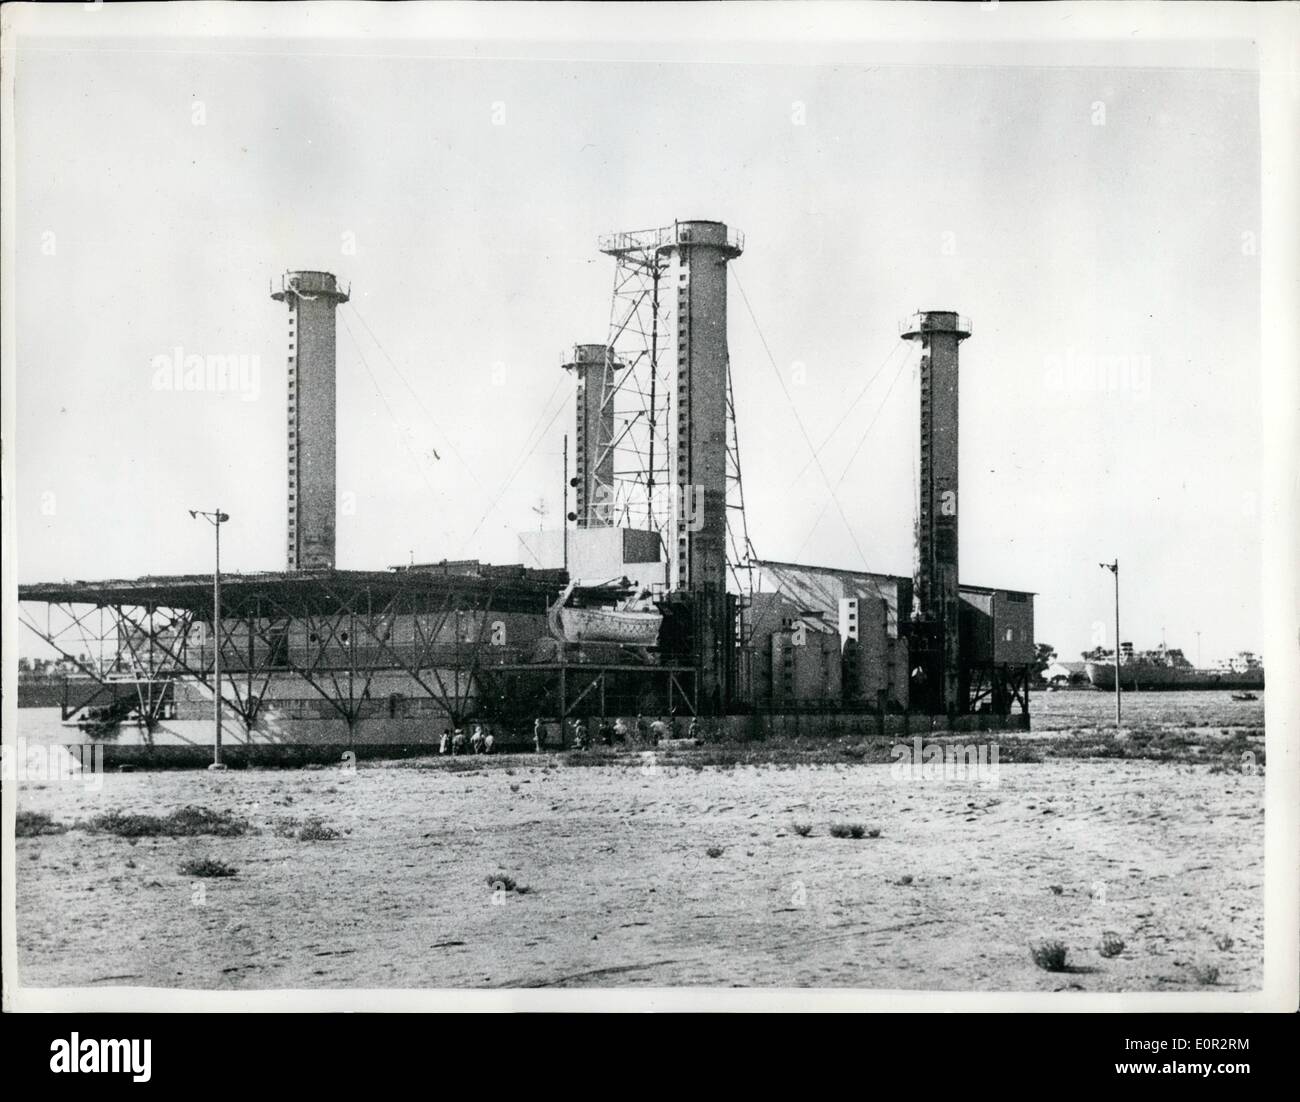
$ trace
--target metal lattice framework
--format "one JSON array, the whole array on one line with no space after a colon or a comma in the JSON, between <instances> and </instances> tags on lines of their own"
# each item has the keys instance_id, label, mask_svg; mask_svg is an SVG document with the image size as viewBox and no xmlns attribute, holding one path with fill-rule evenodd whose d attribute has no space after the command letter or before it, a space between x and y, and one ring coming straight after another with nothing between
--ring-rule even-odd
<instances>
[{"instance_id":1,"label":"metal lattice framework","mask_svg":"<svg viewBox=\"0 0 1300 1102\"><path fill-rule=\"evenodd\" d=\"M126 686L138 696L140 718L151 728L175 698L168 690L177 679L189 679L211 694L214 639L221 652L223 705L249 728L255 724L273 678L291 678L351 726L380 709L370 693L377 674L397 672L458 722L472 710L478 672L484 663L507 664L522 659L517 648L488 646L492 613L511 610L543 614L554 579L522 585L509 576L446 575L433 577L328 572L312 575L237 576L226 579L221 623L214 632L205 583L187 580L168 583L90 583L21 587L20 622L97 682L96 697L110 691L116 701ZM396 643L392 628L399 617L411 625L411 638ZM92 666L77 661L73 648L84 648L101 655ZM32 614L32 601L46 604L44 623ZM291 628L302 639L290 647ZM87 702L65 709L65 718Z\"/></svg>"},{"instance_id":2,"label":"metal lattice framework","mask_svg":"<svg viewBox=\"0 0 1300 1102\"><path fill-rule=\"evenodd\" d=\"M593 443L593 465L598 467L613 450L615 478L601 502L589 504L594 518L599 505L599 523L657 530L670 548L676 505L672 495L672 397L676 390L677 358L672 347L677 325L673 273L679 229L675 226L607 235L599 240L599 250L616 258L607 355L612 369L606 372L601 410L614 409L611 429ZM754 588L754 551L747 528L736 419L733 375L727 362L727 541L729 581L745 605Z\"/></svg>"},{"instance_id":3,"label":"metal lattice framework","mask_svg":"<svg viewBox=\"0 0 1300 1102\"><path fill-rule=\"evenodd\" d=\"M363 720L395 715L399 704L429 702L455 724L481 717L514 719L526 713L563 716L605 704L607 691L621 704L652 691L695 712L695 671L686 667L532 661L523 647L494 640L493 621L509 613L542 618L564 574L489 567L480 573L328 572L232 576L224 579L222 617L214 632L208 580L204 578L20 586L19 622L79 667L93 688L87 698L64 704L65 721L105 698L122 719L131 711L150 732L176 710L178 682L213 690L214 644L220 647L222 706L251 733L276 682L275 704L294 719L318 716L310 701L320 701L352 731ZM377 678L400 675L404 693L374 692ZM36 615L36 603L45 604L45 617Z\"/></svg>"},{"instance_id":4,"label":"metal lattice framework","mask_svg":"<svg viewBox=\"0 0 1300 1102\"><path fill-rule=\"evenodd\" d=\"M601 515L608 524L658 531L667 541L673 516L670 432L676 358L672 350L675 310L671 286L675 236L670 228L609 235L600 239L599 250L616 258L608 342L614 370L606 372L601 404L602 411L613 409L612 430L604 430L592 444L593 464L598 467L613 453L614 484L609 487Z\"/></svg>"},{"instance_id":5,"label":"metal lattice framework","mask_svg":"<svg viewBox=\"0 0 1300 1102\"><path fill-rule=\"evenodd\" d=\"M739 598L737 622L737 642L742 647L750 646L753 624L747 612L755 589L757 556L750 537L747 525L736 421L733 373L728 359L727 375L727 551L729 580Z\"/></svg>"},{"instance_id":6,"label":"metal lattice framework","mask_svg":"<svg viewBox=\"0 0 1300 1102\"><path fill-rule=\"evenodd\" d=\"M1017 705L1022 715L1029 715L1032 666L1011 664L980 663L967 666L962 673L964 711L977 713L986 707L995 715L1010 715Z\"/></svg>"}]
</instances>

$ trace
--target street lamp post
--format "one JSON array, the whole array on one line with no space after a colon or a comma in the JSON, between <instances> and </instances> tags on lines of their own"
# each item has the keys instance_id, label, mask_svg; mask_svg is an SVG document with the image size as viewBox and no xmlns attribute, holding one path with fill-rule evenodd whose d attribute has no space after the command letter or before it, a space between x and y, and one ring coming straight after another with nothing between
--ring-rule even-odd
<instances>
[{"instance_id":1,"label":"street lamp post","mask_svg":"<svg viewBox=\"0 0 1300 1102\"><path fill-rule=\"evenodd\" d=\"M1100 567L1110 570L1114 576L1115 626L1114 661L1115 683L1115 720L1117 730L1121 724L1121 691L1120 668L1120 639L1118 563L1117 559L1111 563L1099 563Z\"/></svg>"},{"instance_id":2,"label":"street lamp post","mask_svg":"<svg viewBox=\"0 0 1300 1102\"><path fill-rule=\"evenodd\" d=\"M222 760L222 719L220 631L221 627L220 533L220 525L230 519L229 515L218 509L211 512L199 510L188 510L192 518L202 517L213 525L215 534L215 557L213 591L213 647L214 657L213 676L214 698L214 759L208 769L221 770L226 768Z\"/></svg>"}]
</instances>

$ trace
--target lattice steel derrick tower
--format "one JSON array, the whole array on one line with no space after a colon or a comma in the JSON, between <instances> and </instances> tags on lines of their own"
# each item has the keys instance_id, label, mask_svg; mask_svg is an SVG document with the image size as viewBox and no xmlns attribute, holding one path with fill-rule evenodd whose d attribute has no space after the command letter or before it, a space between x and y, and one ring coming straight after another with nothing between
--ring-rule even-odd
<instances>
[{"instance_id":1,"label":"lattice steel derrick tower","mask_svg":"<svg viewBox=\"0 0 1300 1102\"><path fill-rule=\"evenodd\" d=\"M659 531L667 555L670 590L692 593L697 614L696 647L701 656L700 696L705 700L725 698L733 638L727 609L729 452L728 428L731 410L727 342L727 263L743 253L743 236L719 222L695 220L656 229L609 235L600 240L599 249L617 260L608 344L618 367L607 375L604 401L613 405L614 417L607 439L597 439L592 460L599 466L609 448L614 454L613 522Z\"/></svg>"},{"instance_id":2,"label":"lattice steel derrick tower","mask_svg":"<svg viewBox=\"0 0 1300 1102\"><path fill-rule=\"evenodd\" d=\"M731 411L726 344L726 263L743 251L743 237L719 222L694 221L648 230L602 236L598 247L617 260L603 395L598 404L601 414L588 420L597 429L586 465L593 470L612 470L609 522L660 531L669 557L672 588L688 588L692 579L725 574L728 419Z\"/></svg>"},{"instance_id":3,"label":"lattice steel derrick tower","mask_svg":"<svg viewBox=\"0 0 1300 1102\"><path fill-rule=\"evenodd\" d=\"M672 511L669 446L669 432L674 364L669 354L675 318L669 276L674 264L673 233L660 229L607 235L599 239L598 249L616 259L607 346L609 359L618 363L618 369L604 371L594 434L587 439L589 469L608 472L610 480L602 492L602 515L609 524L654 530L666 538Z\"/></svg>"}]
</instances>

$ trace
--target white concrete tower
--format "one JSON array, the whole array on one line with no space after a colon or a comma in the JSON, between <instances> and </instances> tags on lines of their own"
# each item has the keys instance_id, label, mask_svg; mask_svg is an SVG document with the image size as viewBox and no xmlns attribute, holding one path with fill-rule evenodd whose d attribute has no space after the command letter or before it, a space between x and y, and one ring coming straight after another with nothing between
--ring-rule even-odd
<instances>
[{"instance_id":1,"label":"white concrete tower","mask_svg":"<svg viewBox=\"0 0 1300 1102\"><path fill-rule=\"evenodd\" d=\"M618 366L612 349L604 344L577 344L562 367L574 373L576 385L575 462L576 524L579 528L608 526L614 523L612 508L614 492L614 448L605 443L614 439L614 376Z\"/></svg>"},{"instance_id":2,"label":"white concrete tower","mask_svg":"<svg viewBox=\"0 0 1300 1102\"><path fill-rule=\"evenodd\" d=\"M315 271L285 272L281 289L271 297L288 305L288 361L287 570L335 569L336 489L336 307L350 296L338 287L334 274Z\"/></svg>"}]
</instances>

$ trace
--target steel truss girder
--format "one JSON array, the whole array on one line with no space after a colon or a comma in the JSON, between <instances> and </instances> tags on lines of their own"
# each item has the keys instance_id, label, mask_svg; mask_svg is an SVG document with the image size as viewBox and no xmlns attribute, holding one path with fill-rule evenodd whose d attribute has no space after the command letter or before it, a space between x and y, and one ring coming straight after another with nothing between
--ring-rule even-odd
<instances>
[{"instance_id":1,"label":"steel truss girder","mask_svg":"<svg viewBox=\"0 0 1300 1102\"><path fill-rule=\"evenodd\" d=\"M489 678L489 688L492 679L523 675L539 681L542 691L534 700L533 719L539 714L562 721L579 713L580 706L594 694L598 694L599 704L595 709L584 709L581 714L607 715L606 694L608 689L628 686L611 685L611 678L626 674L643 689L662 690L666 708L671 711L680 704L691 716L698 714L697 684L698 672L694 667L682 667L557 662L534 664L508 664L494 667ZM522 713L503 718L526 719ZM580 686L575 696L572 690Z\"/></svg>"},{"instance_id":2,"label":"steel truss girder","mask_svg":"<svg viewBox=\"0 0 1300 1102\"><path fill-rule=\"evenodd\" d=\"M47 602L44 628L19 604L19 622L72 663L98 686L88 697L71 704L65 696L61 709L62 721L70 720L107 691L117 701L117 686L123 683L132 683L136 686L140 718L150 730L155 725L166 697L165 688L155 696L150 682L147 693L140 680L110 676L127 666L123 656L121 622L113 607L105 604L79 605L67 602ZM83 653L96 652L98 656L97 665L88 665L81 660ZM67 621L62 627L55 629L52 614L56 608ZM88 622L96 613L99 617L98 633L88 631ZM74 633L84 652L70 650L68 640ZM114 616L111 629L104 630L104 613ZM106 645L112 643L113 657L111 661L105 658Z\"/></svg>"},{"instance_id":3,"label":"steel truss girder","mask_svg":"<svg viewBox=\"0 0 1300 1102\"><path fill-rule=\"evenodd\" d=\"M966 711L973 713L978 712L980 703L991 703L994 714L1009 715L1014 705L1019 705L1022 714L1029 714L1030 666L986 663L969 667L966 672L969 682Z\"/></svg>"},{"instance_id":4,"label":"steel truss girder","mask_svg":"<svg viewBox=\"0 0 1300 1102\"><path fill-rule=\"evenodd\" d=\"M397 671L408 676L458 723L471 713L499 583L490 586L486 597L469 598L450 588L435 609L419 593L397 592L376 606L368 589L348 596L322 578L317 601L288 604L264 593L253 605L224 615L217 629L190 610L120 603L93 605L47 602L47 615L57 608L68 621L62 628L43 627L20 607L20 622L92 678L98 686L95 696L123 681L104 671L128 670L140 696L140 717L151 728L157 723L173 680L190 678L212 692L210 646L200 642L195 662L190 636L196 622L207 626L223 660L222 700L250 729L255 722L274 674L296 675L352 727L361 719L376 673ZM475 636L449 645L438 641L451 615L479 615ZM82 646L112 644L114 657L97 668L82 662L66 640L74 631ZM287 628L296 622L317 640L306 662L296 661L287 640ZM400 615L411 615L415 640L413 656L393 644L390 627ZM96 613L111 617L112 629L88 636L86 623ZM345 650L348 661L341 666L328 659L334 645ZM362 655L358 647L359 633L371 642Z\"/></svg>"}]
</instances>

